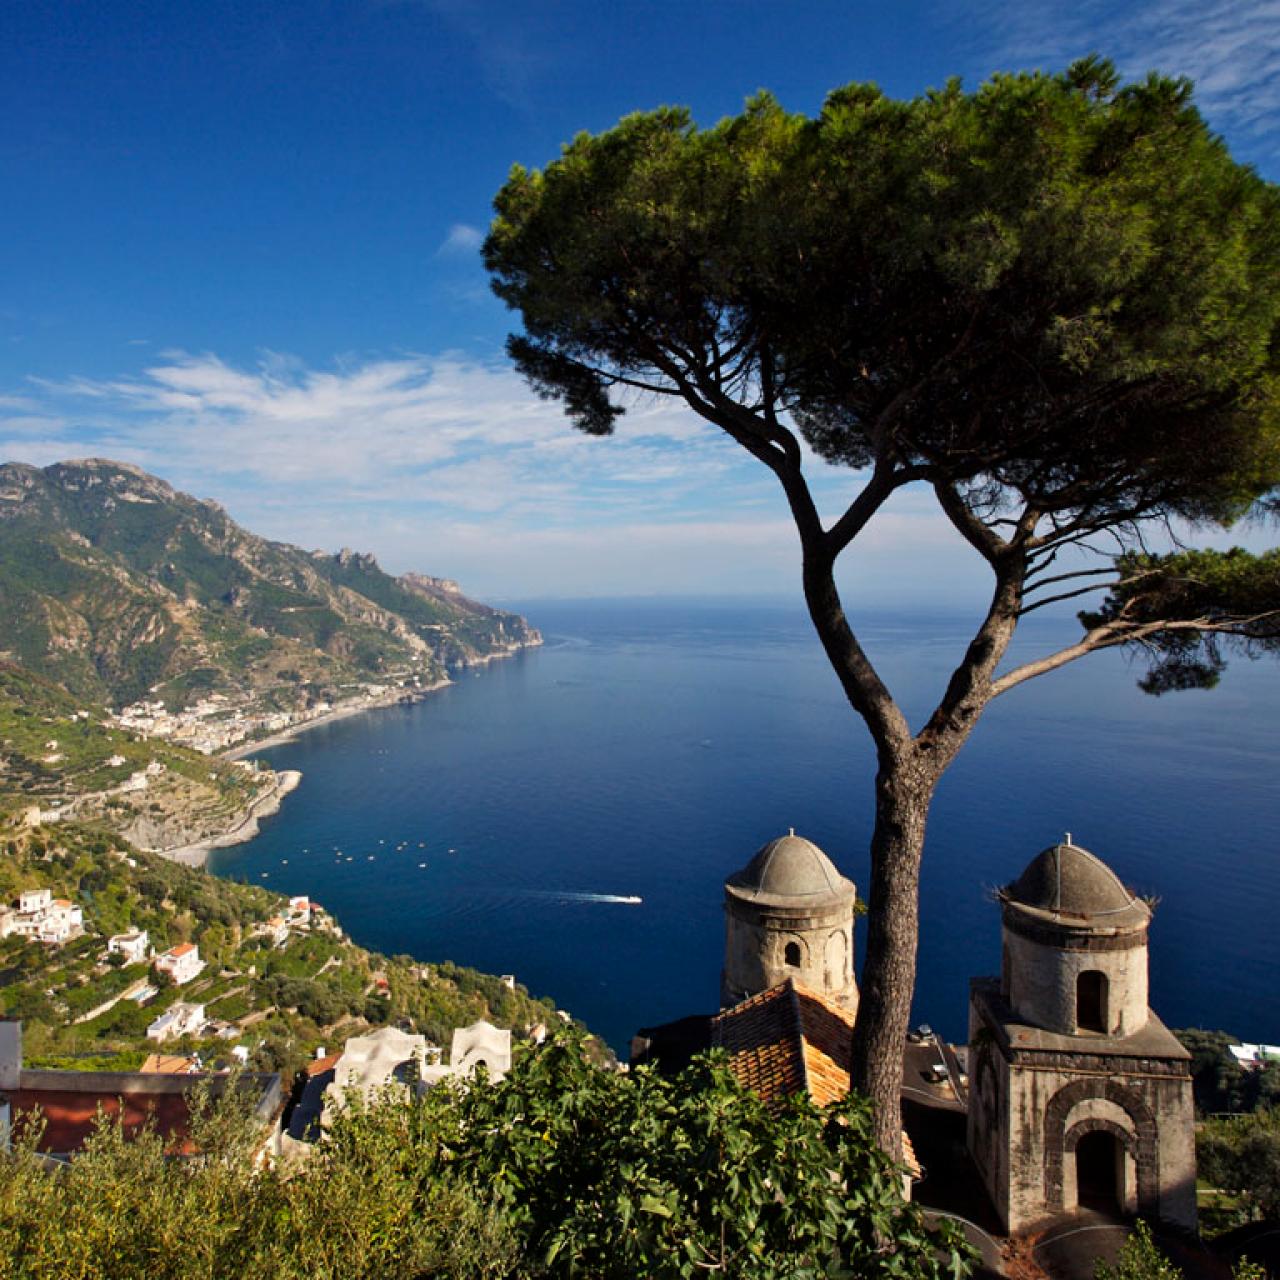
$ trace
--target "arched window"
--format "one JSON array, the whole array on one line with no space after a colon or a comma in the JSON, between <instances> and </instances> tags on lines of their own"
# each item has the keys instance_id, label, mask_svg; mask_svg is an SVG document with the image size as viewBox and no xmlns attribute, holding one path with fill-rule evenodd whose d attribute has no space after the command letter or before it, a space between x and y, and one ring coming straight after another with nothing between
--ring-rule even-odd
<instances>
[{"instance_id":1,"label":"arched window","mask_svg":"<svg viewBox=\"0 0 1280 1280\"><path fill-rule=\"evenodd\" d=\"M1078 975L1077 982L1076 1022L1078 1030L1105 1033L1109 1031L1107 1006L1108 982L1105 974L1097 970L1085 970Z\"/></svg>"},{"instance_id":2,"label":"arched window","mask_svg":"<svg viewBox=\"0 0 1280 1280\"><path fill-rule=\"evenodd\" d=\"M786 965L794 967L800 967L802 958L800 944L795 941L790 941L785 945L784 954L784 961Z\"/></svg>"}]
</instances>

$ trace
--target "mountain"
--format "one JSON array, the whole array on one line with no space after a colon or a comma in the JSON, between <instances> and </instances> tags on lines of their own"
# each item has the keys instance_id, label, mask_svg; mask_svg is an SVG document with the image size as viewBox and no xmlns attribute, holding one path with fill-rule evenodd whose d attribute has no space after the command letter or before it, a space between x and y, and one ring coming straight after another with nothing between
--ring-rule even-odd
<instances>
[{"instance_id":1,"label":"mountain","mask_svg":"<svg viewBox=\"0 0 1280 1280\"><path fill-rule=\"evenodd\" d=\"M449 579L384 573L372 556L344 550L334 556L260 538L239 527L217 503L195 499L136 467L100 458L36 467L14 463L0 465L0 657L58 684L77 697L120 706L151 695L172 713L217 693L228 706L246 705L293 713L342 701L359 689L422 688L447 678L447 672L541 641L524 619L467 599Z\"/></svg>"}]
</instances>

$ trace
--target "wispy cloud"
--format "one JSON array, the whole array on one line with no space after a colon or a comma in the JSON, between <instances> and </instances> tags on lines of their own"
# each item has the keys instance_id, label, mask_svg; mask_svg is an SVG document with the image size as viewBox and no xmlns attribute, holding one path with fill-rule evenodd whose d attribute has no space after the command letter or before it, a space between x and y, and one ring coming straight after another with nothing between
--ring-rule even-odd
<instances>
[{"instance_id":1,"label":"wispy cloud","mask_svg":"<svg viewBox=\"0 0 1280 1280\"><path fill-rule=\"evenodd\" d=\"M1280 154L1274 123L1280 108L1280 0L1144 0L1126 9L1105 0L1006 0L996 8L965 3L962 8L988 36L986 54L1010 69L1033 65L1056 68L1094 50L1114 59L1125 75L1136 78L1153 69L1169 74L1188 76L1196 82L1198 102L1217 130L1257 140L1270 155Z\"/></svg>"},{"instance_id":2,"label":"wispy cloud","mask_svg":"<svg viewBox=\"0 0 1280 1280\"><path fill-rule=\"evenodd\" d=\"M537 43L533 35L536 24L510 21L509 16L490 0L414 0L421 3L468 42L485 83L498 99L518 111L531 115L534 111L534 87L547 77L563 53L553 44Z\"/></svg>"},{"instance_id":3,"label":"wispy cloud","mask_svg":"<svg viewBox=\"0 0 1280 1280\"><path fill-rule=\"evenodd\" d=\"M345 544L376 551L393 570L413 568L459 577L480 590L510 595L682 590L789 591L795 588L798 547L774 479L740 449L673 402L650 399L633 403L612 440L593 439L573 430L557 406L537 399L509 367L446 354L343 361L318 369L279 353L266 353L252 366L235 365L213 354L169 352L129 377L31 382L31 390L7 399L8 417L0 416L0 459L38 463L91 454L135 462L190 492L216 498L250 529L285 540L328 549ZM899 576L909 561L971 558L932 510L906 496L861 545ZM809 459L815 491L831 513L851 496L854 478Z\"/></svg>"},{"instance_id":4,"label":"wispy cloud","mask_svg":"<svg viewBox=\"0 0 1280 1280\"><path fill-rule=\"evenodd\" d=\"M437 256L468 256L474 254L483 242L484 234L476 227L463 223L453 224L437 251Z\"/></svg>"}]
</instances>

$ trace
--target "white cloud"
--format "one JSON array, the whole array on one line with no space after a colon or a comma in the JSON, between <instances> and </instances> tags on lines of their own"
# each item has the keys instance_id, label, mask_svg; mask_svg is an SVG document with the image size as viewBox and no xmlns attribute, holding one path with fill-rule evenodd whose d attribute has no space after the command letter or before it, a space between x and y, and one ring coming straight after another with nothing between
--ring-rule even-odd
<instances>
[{"instance_id":1,"label":"white cloud","mask_svg":"<svg viewBox=\"0 0 1280 1280\"><path fill-rule=\"evenodd\" d=\"M466 256L473 255L483 242L484 233L475 227L467 224L459 223L453 225L437 250L437 256Z\"/></svg>"},{"instance_id":2,"label":"white cloud","mask_svg":"<svg viewBox=\"0 0 1280 1280\"><path fill-rule=\"evenodd\" d=\"M1129 9L1120 9L1109 0L1007 0L997 9L965 4L962 9L990 35L991 53L1011 69L1033 64L1056 69L1092 51L1111 57L1127 77L1140 77L1152 68L1166 74L1188 76L1196 82L1196 101L1217 130L1253 139L1272 155L1280 153L1274 122L1280 110L1280 0L1144 0Z\"/></svg>"},{"instance_id":3,"label":"white cloud","mask_svg":"<svg viewBox=\"0 0 1280 1280\"><path fill-rule=\"evenodd\" d=\"M341 361L322 369L274 352L243 368L212 354L167 352L130 377L33 382L35 393L10 398L11 419L0 419L0 457L38 463L91 454L137 463L185 490L221 501L248 529L311 547L355 546L376 552L392 570L416 569L460 578L479 592L509 595L674 591L793 592L797 576L796 539L775 479L731 442L673 402L650 396L634 400L612 439L593 439L573 430L558 405L537 399L510 367L447 354ZM898 578L923 557L936 572L940 557L973 558L927 504L905 494L859 541L858 566L893 565ZM857 479L811 459L809 465L822 508L833 514L852 492Z\"/></svg>"}]
</instances>

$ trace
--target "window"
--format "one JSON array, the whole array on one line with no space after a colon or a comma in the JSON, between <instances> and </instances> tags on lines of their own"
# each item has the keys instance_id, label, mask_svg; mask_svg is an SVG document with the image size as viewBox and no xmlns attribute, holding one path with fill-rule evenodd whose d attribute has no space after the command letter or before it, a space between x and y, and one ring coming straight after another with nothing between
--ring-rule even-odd
<instances>
[{"instance_id":1,"label":"window","mask_svg":"<svg viewBox=\"0 0 1280 1280\"><path fill-rule=\"evenodd\" d=\"M1107 979L1105 974L1096 970L1089 970L1079 973L1077 980L1077 1001L1076 1020L1078 1030L1105 1033L1109 1032L1107 1004Z\"/></svg>"},{"instance_id":2,"label":"window","mask_svg":"<svg viewBox=\"0 0 1280 1280\"><path fill-rule=\"evenodd\" d=\"M801 950L799 942L791 941L786 944L784 952L784 961L788 966L797 967L801 966Z\"/></svg>"}]
</instances>

